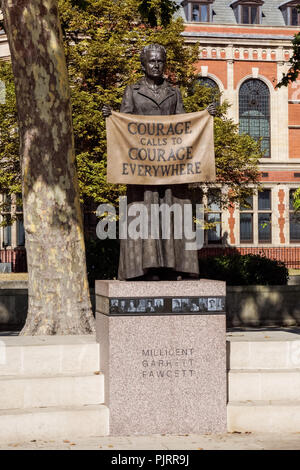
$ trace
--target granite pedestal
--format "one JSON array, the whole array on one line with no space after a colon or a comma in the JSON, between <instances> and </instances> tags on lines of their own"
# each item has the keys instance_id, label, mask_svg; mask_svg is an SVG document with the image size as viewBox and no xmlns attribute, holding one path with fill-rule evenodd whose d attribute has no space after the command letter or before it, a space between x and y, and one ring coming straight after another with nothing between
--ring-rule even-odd
<instances>
[{"instance_id":1,"label":"granite pedestal","mask_svg":"<svg viewBox=\"0 0 300 470\"><path fill-rule=\"evenodd\" d=\"M201 280L197 281L124 282L120 281L96 281L96 317L97 339L100 344L100 370L104 373L105 389L105 404L110 408L110 435L149 434L221 433L226 432L226 341L225 301L226 291L225 283L220 281Z\"/></svg>"}]
</instances>

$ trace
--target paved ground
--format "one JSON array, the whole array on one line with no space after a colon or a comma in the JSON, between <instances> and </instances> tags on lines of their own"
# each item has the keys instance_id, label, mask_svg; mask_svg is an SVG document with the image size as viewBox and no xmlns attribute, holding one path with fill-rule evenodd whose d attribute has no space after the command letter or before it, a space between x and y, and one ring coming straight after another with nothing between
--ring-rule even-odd
<instances>
[{"instance_id":1,"label":"paved ground","mask_svg":"<svg viewBox=\"0 0 300 470\"><path fill-rule=\"evenodd\" d=\"M165 436L159 435L127 437L100 437L85 439L78 439L71 441L67 439L56 441L33 441L26 443L21 443L13 442L6 444L0 444L0 450L97 450L204 450L300 450L300 433L290 434L278 434L274 433L254 434L249 433L245 434L232 433L234 434L216 435L209 435Z\"/></svg>"}]
</instances>

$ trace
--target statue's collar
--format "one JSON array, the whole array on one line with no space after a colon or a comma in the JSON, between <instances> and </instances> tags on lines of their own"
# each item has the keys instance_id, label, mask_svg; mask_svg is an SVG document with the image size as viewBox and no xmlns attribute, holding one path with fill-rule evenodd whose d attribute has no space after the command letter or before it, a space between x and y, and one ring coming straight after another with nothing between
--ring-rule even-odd
<instances>
[{"instance_id":1,"label":"statue's collar","mask_svg":"<svg viewBox=\"0 0 300 470\"><path fill-rule=\"evenodd\" d=\"M147 85L146 79L144 76L143 78L139 80L136 84L133 85L133 89L138 90L145 87L149 89L151 88ZM160 87L165 89L167 88L171 88L169 89L173 90L173 88L169 82L168 82L165 78L160 86Z\"/></svg>"},{"instance_id":2,"label":"statue's collar","mask_svg":"<svg viewBox=\"0 0 300 470\"><path fill-rule=\"evenodd\" d=\"M164 80L160 86L160 92L158 96L156 96L147 84L145 78L145 77L140 80L140 81L136 83L133 87L138 93L150 99L159 105L163 103L166 99L174 95L175 94L175 90L174 89L168 81L164 79Z\"/></svg>"}]
</instances>

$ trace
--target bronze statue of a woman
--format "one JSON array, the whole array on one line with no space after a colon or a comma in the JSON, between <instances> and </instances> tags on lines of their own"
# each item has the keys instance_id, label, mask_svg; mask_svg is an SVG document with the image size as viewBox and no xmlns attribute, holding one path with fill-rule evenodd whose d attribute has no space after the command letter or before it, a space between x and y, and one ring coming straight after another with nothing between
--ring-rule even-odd
<instances>
[{"instance_id":1,"label":"bronze statue of a woman","mask_svg":"<svg viewBox=\"0 0 300 470\"><path fill-rule=\"evenodd\" d=\"M118 278L122 280L173 280L191 277L198 277L199 271L197 251L189 251L185 249L186 238L176 239L172 236L175 230L171 227L171 239L140 239L136 240L130 239L120 241L120 254ZM166 64L166 51L164 47L158 44L152 44L143 48L140 56L142 69L145 75L141 80L125 89L120 112L139 115L168 115L185 113L180 92L178 88L171 85L163 76ZM176 203L182 205L191 204L188 187L185 183L176 185L146 186L140 185L128 185L127 190L128 203L144 203L148 208L152 204L167 204L171 206ZM109 117L111 110L106 104L102 109L104 117ZM207 109L211 115L215 115L216 111L215 105L211 104Z\"/></svg>"}]
</instances>

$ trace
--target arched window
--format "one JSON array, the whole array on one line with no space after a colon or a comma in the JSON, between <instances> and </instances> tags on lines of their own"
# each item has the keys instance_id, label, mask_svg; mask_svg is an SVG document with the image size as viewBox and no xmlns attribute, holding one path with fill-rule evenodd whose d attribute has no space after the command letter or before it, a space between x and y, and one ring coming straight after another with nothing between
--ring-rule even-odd
<instances>
[{"instance_id":1,"label":"arched window","mask_svg":"<svg viewBox=\"0 0 300 470\"><path fill-rule=\"evenodd\" d=\"M209 87L214 89L214 88L218 89L218 86L214 80L208 77L199 77L198 80L199 84L203 86Z\"/></svg>"},{"instance_id":2,"label":"arched window","mask_svg":"<svg viewBox=\"0 0 300 470\"><path fill-rule=\"evenodd\" d=\"M210 89L211 91L212 96L212 100L216 102L218 104L220 104L220 91L218 86L216 82L212 79L208 77L198 77L197 82L202 86L204 86Z\"/></svg>"},{"instance_id":3,"label":"arched window","mask_svg":"<svg viewBox=\"0 0 300 470\"><path fill-rule=\"evenodd\" d=\"M264 153L264 157L270 157L270 93L266 84L258 79L249 79L241 85L239 95L239 130L241 134L245 133L257 140L261 139L261 147Z\"/></svg>"}]
</instances>

